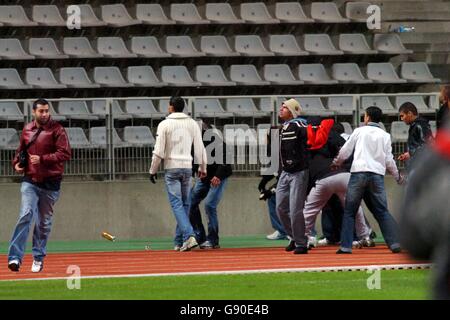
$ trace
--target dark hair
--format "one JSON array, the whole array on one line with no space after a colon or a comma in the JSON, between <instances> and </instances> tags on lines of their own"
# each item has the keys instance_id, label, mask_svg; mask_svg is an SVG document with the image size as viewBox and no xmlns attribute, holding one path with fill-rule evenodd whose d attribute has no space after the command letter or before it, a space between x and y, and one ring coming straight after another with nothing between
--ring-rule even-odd
<instances>
[{"instance_id":1,"label":"dark hair","mask_svg":"<svg viewBox=\"0 0 450 320\"><path fill-rule=\"evenodd\" d=\"M345 133L345 129L342 123L338 122L335 122L332 128L332 130L339 134Z\"/></svg>"},{"instance_id":2,"label":"dark hair","mask_svg":"<svg viewBox=\"0 0 450 320\"><path fill-rule=\"evenodd\" d=\"M48 101L44 99L38 99L33 102L33 107L32 105L33 110L36 110L38 105L49 105Z\"/></svg>"},{"instance_id":3,"label":"dark hair","mask_svg":"<svg viewBox=\"0 0 450 320\"><path fill-rule=\"evenodd\" d=\"M399 109L399 112L407 113L410 112L415 115L418 115L418 113L417 109L413 103L409 102L406 102L402 104Z\"/></svg>"},{"instance_id":4,"label":"dark hair","mask_svg":"<svg viewBox=\"0 0 450 320\"><path fill-rule=\"evenodd\" d=\"M373 122L377 123L381 121L382 114L382 110L379 108L375 106L369 106L365 111L369 118L370 118L371 122Z\"/></svg>"},{"instance_id":5,"label":"dark hair","mask_svg":"<svg viewBox=\"0 0 450 320\"><path fill-rule=\"evenodd\" d=\"M177 96L174 96L170 98L169 105L173 106L175 112L183 112L183 111L185 107L185 102L181 97Z\"/></svg>"}]
</instances>

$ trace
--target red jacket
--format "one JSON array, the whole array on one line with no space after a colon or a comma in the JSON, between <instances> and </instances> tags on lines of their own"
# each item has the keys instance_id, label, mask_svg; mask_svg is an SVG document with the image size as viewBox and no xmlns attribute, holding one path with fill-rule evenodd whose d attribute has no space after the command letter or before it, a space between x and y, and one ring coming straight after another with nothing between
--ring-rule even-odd
<instances>
[{"instance_id":1,"label":"red jacket","mask_svg":"<svg viewBox=\"0 0 450 320\"><path fill-rule=\"evenodd\" d=\"M25 175L35 182L42 182L47 179L60 179L64 171L64 162L71 158L71 150L67 135L62 125L50 118L47 124L44 126L42 131L32 145L28 148L28 155L40 155L40 164L33 164L29 161L28 166L25 170ZM18 157L19 152L23 149L37 131L38 129L34 121L25 125L22 133L18 150L17 148L16 154L12 161L13 167L19 162Z\"/></svg>"}]
</instances>

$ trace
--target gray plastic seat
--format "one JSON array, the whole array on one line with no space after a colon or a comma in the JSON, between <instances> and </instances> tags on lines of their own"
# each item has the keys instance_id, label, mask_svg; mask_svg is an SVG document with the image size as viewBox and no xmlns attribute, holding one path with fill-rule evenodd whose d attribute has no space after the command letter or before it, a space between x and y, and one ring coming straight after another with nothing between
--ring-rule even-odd
<instances>
[{"instance_id":1,"label":"gray plastic seat","mask_svg":"<svg viewBox=\"0 0 450 320\"><path fill-rule=\"evenodd\" d=\"M236 146L257 145L257 136L255 130L250 128L247 124L224 124L224 140L227 145L232 146ZM240 132L243 133L244 134L240 134Z\"/></svg>"},{"instance_id":2,"label":"gray plastic seat","mask_svg":"<svg viewBox=\"0 0 450 320\"><path fill-rule=\"evenodd\" d=\"M402 121L393 121L391 124L391 131L390 133L392 138L392 142L406 142L408 138L408 136L409 126Z\"/></svg>"},{"instance_id":3,"label":"gray plastic seat","mask_svg":"<svg viewBox=\"0 0 450 320\"><path fill-rule=\"evenodd\" d=\"M58 78L60 82L70 88L98 88L101 86L98 84L96 84L91 81L86 71L83 67L68 67L66 68L62 68L58 70Z\"/></svg>"},{"instance_id":4,"label":"gray plastic seat","mask_svg":"<svg viewBox=\"0 0 450 320\"><path fill-rule=\"evenodd\" d=\"M99 84L104 87L133 87L134 85L128 82L124 79L122 74L119 68L115 67L94 67L94 79L95 83Z\"/></svg>"},{"instance_id":5,"label":"gray plastic seat","mask_svg":"<svg viewBox=\"0 0 450 320\"><path fill-rule=\"evenodd\" d=\"M37 88L48 89L58 89L67 88L67 86L58 82L54 76L50 68L27 68L25 77L28 84L32 85Z\"/></svg>"},{"instance_id":6,"label":"gray plastic seat","mask_svg":"<svg viewBox=\"0 0 450 320\"><path fill-rule=\"evenodd\" d=\"M339 81L339 82L344 83L363 84L372 83L373 80L365 79L361 71L356 63L335 63L332 67L332 78Z\"/></svg>"},{"instance_id":7,"label":"gray plastic seat","mask_svg":"<svg viewBox=\"0 0 450 320\"><path fill-rule=\"evenodd\" d=\"M337 50L331 40L328 34L305 34L303 37L304 42L303 42L305 50L311 54L318 55L341 55L344 53L340 50Z\"/></svg>"},{"instance_id":8,"label":"gray plastic seat","mask_svg":"<svg viewBox=\"0 0 450 320\"><path fill-rule=\"evenodd\" d=\"M142 66L129 66L127 69L127 78L128 82L136 86L145 87L162 87L168 84L160 81L157 77L152 67L147 65Z\"/></svg>"},{"instance_id":9,"label":"gray plastic seat","mask_svg":"<svg viewBox=\"0 0 450 320\"><path fill-rule=\"evenodd\" d=\"M428 65L424 62L403 62L401 66L401 77L409 82L416 83L439 83L442 81L439 79L434 77L429 70Z\"/></svg>"},{"instance_id":10,"label":"gray plastic seat","mask_svg":"<svg viewBox=\"0 0 450 320\"><path fill-rule=\"evenodd\" d=\"M155 145L155 139L151 132L149 127L145 126L124 126L124 141L130 144L135 147L147 147Z\"/></svg>"},{"instance_id":11,"label":"gray plastic seat","mask_svg":"<svg viewBox=\"0 0 450 320\"><path fill-rule=\"evenodd\" d=\"M28 41L28 49L29 53L37 58L46 59L65 59L69 58L69 56L61 53L56 44L53 38L30 38Z\"/></svg>"},{"instance_id":12,"label":"gray plastic seat","mask_svg":"<svg viewBox=\"0 0 450 320\"><path fill-rule=\"evenodd\" d=\"M265 80L277 85L299 85L305 82L295 79L295 78L290 68L287 64L265 64L263 70Z\"/></svg>"},{"instance_id":13,"label":"gray plastic seat","mask_svg":"<svg viewBox=\"0 0 450 320\"><path fill-rule=\"evenodd\" d=\"M0 128L0 150L15 150L19 147L20 141L19 136L16 130L12 128Z\"/></svg>"},{"instance_id":14,"label":"gray plastic seat","mask_svg":"<svg viewBox=\"0 0 450 320\"><path fill-rule=\"evenodd\" d=\"M30 60L35 59L35 57L25 52L24 48L23 48L21 43L18 39L12 38L8 39L0 39L0 59L9 60Z\"/></svg>"},{"instance_id":15,"label":"gray plastic seat","mask_svg":"<svg viewBox=\"0 0 450 320\"><path fill-rule=\"evenodd\" d=\"M229 72L229 76L230 80L235 82L239 85L249 85L253 86L266 85L270 85L270 81L263 81L260 76L255 66L253 65L231 65Z\"/></svg>"},{"instance_id":16,"label":"gray plastic seat","mask_svg":"<svg viewBox=\"0 0 450 320\"><path fill-rule=\"evenodd\" d=\"M400 38L397 34L375 34L373 40L373 48L380 53L387 54L410 54L414 52L405 48Z\"/></svg>"},{"instance_id":17,"label":"gray plastic seat","mask_svg":"<svg viewBox=\"0 0 450 320\"><path fill-rule=\"evenodd\" d=\"M347 2L345 5L345 16L353 22L357 22L366 23L367 20L369 16L367 13L367 9L371 4L372 3L364 2Z\"/></svg>"},{"instance_id":18,"label":"gray plastic seat","mask_svg":"<svg viewBox=\"0 0 450 320\"><path fill-rule=\"evenodd\" d=\"M143 24L158 25L169 25L176 24L176 22L169 19L160 4L148 3L150 4L144 3L146 4L136 4L136 15L137 19L141 20Z\"/></svg>"},{"instance_id":19,"label":"gray plastic seat","mask_svg":"<svg viewBox=\"0 0 450 320\"><path fill-rule=\"evenodd\" d=\"M226 98L226 112L232 112L235 116L240 117L262 117L267 115L267 112L259 111L254 103L253 99L249 98Z\"/></svg>"},{"instance_id":20,"label":"gray plastic seat","mask_svg":"<svg viewBox=\"0 0 450 320\"><path fill-rule=\"evenodd\" d=\"M209 86L236 86L236 83L227 79L220 65L199 65L195 67L195 80Z\"/></svg>"},{"instance_id":21,"label":"gray plastic seat","mask_svg":"<svg viewBox=\"0 0 450 320\"><path fill-rule=\"evenodd\" d=\"M321 98L317 97L298 97L296 98L295 98L299 103L302 109L302 114L307 115L323 115L330 114L330 113L324 106L321 100Z\"/></svg>"},{"instance_id":22,"label":"gray plastic seat","mask_svg":"<svg viewBox=\"0 0 450 320\"><path fill-rule=\"evenodd\" d=\"M343 115L352 115L355 110L356 113L356 104L354 107L353 102L353 97L349 96L336 96L334 97L328 97L327 100L327 105L328 109L338 114Z\"/></svg>"},{"instance_id":23,"label":"gray plastic seat","mask_svg":"<svg viewBox=\"0 0 450 320\"><path fill-rule=\"evenodd\" d=\"M89 130L89 135L90 143L94 146L96 146L102 148L106 148L107 146L107 132L106 127L102 126L104 127L91 127ZM115 148L129 147L132 145L131 144L123 141L119 136L115 128L112 128L112 143Z\"/></svg>"},{"instance_id":24,"label":"gray plastic seat","mask_svg":"<svg viewBox=\"0 0 450 320\"><path fill-rule=\"evenodd\" d=\"M72 101L68 100L58 101L58 113L65 116L69 119L82 120L98 120L98 117L91 114L85 101L81 100L74 100Z\"/></svg>"},{"instance_id":25,"label":"gray plastic seat","mask_svg":"<svg viewBox=\"0 0 450 320\"><path fill-rule=\"evenodd\" d=\"M55 5L32 5L32 19L41 25L46 26L66 26L66 20L62 17L58 7Z\"/></svg>"},{"instance_id":26,"label":"gray plastic seat","mask_svg":"<svg viewBox=\"0 0 450 320\"><path fill-rule=\"evenodd\" d=\"M264 111L262 112L270 113L274 112L274 107L271 101L271 98L269 97L264 97L259 99L259 110ZM278 97L275 102L275 112L278 112L279 108L280 107L282 102L287 99L280 97Z\"/></svg>"},{"instance_id":27,"label":"gray plastic seat","mask_svg":"<svg viewBox=\"0 0 450 320\"><path fill-rule=\"evenodd\" d=\"M430 121L429 120L430 127L434 138L436 136L437 128L437 122L434 120Z\"/></svg>"},{"instance_id":28,"label":"gray plastic seat","mask_svg":"<svg viewBox=\"0 0 450 320\"><path fill-rule=\"evenodd\" d=\"M237 18L233 10L233 9L229 3L206 3L205 15L206 19L207 19L213 23L220 24L236 24L245 23L245 21Z\"/></svg>"},{"instance_id":29,"label":"gray plastic seat","mask_svg":"<svg viewBox=\"0 0 450 320\"><path fill-rule=\"evenodd\" d=\"M233 117L233 113L229 112L225 112L219 100L220 99L202 98L197 98L194 103L195 112L196 116L208 118L229 118Z\"/></svg>"},{"instance_id":30,"label":"gray plastic seat","mask_svg":"<svg viewBox=\"0 0 450 320\"><path fill-rule=\"evenodd\" d=\"M17 70L13 68L6 68L4 69L0 69L0 88L5 89L29 89L33 87L33 86L28 84L24 84Z\"/></svg>"},{"instance_id":31,"label":"gray plastic seat","mask_svg":"<svg viewBox=\"0 0 450 320\"><path fill-rule=\"evenodd\" d=\"M94 50L90 42L87 38L83 37L67 37L63 39L63 52L71 57L78 58L96 58L103 57L103 55Z\"/></svg>"},{"instance_id":32,"label":"gray plastic seat","mask_svg":"<svg viewBox=\"0 0 450 320\"><path fill-rule=\"evenodd\" d=\"M97 51L101 54L106 57L115 58L134 58L138 55L129 51L121 37L97 37Z\"/></svg>"},{"instance_id":33,"label":"gray plastic seat","mask_svg":"<svg viewBox=\"0 0 450 320\"><path fill-rule=\"evenodd\" d=\"M131 114L135 118L153 118L160 119L165 117L165 113L157 111L151 99L131 99L129 100L125 100L125 110L127 114Z\"/></svg>"},{"instance_id":34,"label":"gray plastic seat","mask_svg":"<svg viewBox=\"0 0 450 320\"><path fill-rule=\"evenodd\" d=\"M30 20L27 15L24 9L21 5L4 5L0 7L0 23L6 26L37 26L38 23Z\"/></svg>"},{"instance_id":35,"label":"gray plastic seat","mask_svg":"<svg viewBox=\"0 0 450 320\"><path fill-rule=\"evenodd\" d=\"M396 109L400 109L399 108L403 103L408 102L409 102L415 105L415 106L419 112L420 113L433 113L436 111L428 107L423 98L423 96L406 96L400 95L402 96L395 96L395 105Z\"/></svg>"},{"instance_id":36,"label":"gray plastic seat","mask_svg":"<svg viewBox=\"0 0 450 320\"><path fill-rule=\"evenodd\" d=\"M313 2L311 5L311 16L315 21L325 23L345 23L350 22L350 20L342 16L338 8L334 2Z\"/></svg>"},{"instance_id":37,"label":"gray plastic seat","mask_svg":"<svg viewBox=\"0 0 450 320\"><path fill-rule=\"evenodd\" d=\"M234 37L235 51L239 53L244 56L274 56L274 53L267 50L264 45L260 37L256 35L238 35Z\"/></svg>"},{"instance_id":38,"label":"gray plastic seat","mask_svg":"<svg viewBox=\"0 0 450 320\"><path fill-rule=\"evenodd\" d=\"M309 55L309 53L301 49L294 35L286 34L281 35L269 35L269 50L278 56L302 56Z\"/></svg>"},{"instance_id":39,"label":"gray plastic seat","mask_svg":"<svg viewBox=\"0 0 450 320\"><path fill-rule=\"evenodd\" d=\"M65 116L61 115L58 114L53 106L53 105L52 101L48 101L49 105L49 112L53 120L60 121L65 121L68 119Z\"/></svg>"},{"instance_id":40,"label":"gray plastic seat","mask_svg":"<svg viewBox=\"0 0 450 320\"><path fill-rule=\"evenodd\" d=\"M160 46L158 41L156 37L152 36L139 36L137 37L132 37L130 41L130 49L132 53L136 54L140 57L151 58L157 58L170 57L171 55L170 53L164 52Z\"/></svg>"},{"instance_id":41,"label":"gray plastic seat","mask_svg":"<svg viewBox=\"0 0 450 320\"><path fill-rule=\"evenodd\" d=\"M361 111L365 111L368 107L373 106L379 107L385 114L397 114L397 111L392 104L387 96L363 96L361 99L361 108L360 106Z\"/></svg>"},{"instance_id":42,"label":"gray plastic seat","mask_svg":"<svg viewBox=\"0 0 450 320\"><path fill-rule=\"evenodd\" d=\"M140 20L132 18L123 4L111 4L107 5L101 5L101 14L102 20L106 22L109 25L115 27L121 27L134 25L141 24Z\"/></svg>"},{"instance_id":43,"label":"gray plastic seat","mask_svg":"<svg viewBox=\"0 0 450 320\"><path fill-rule=\"evenodd\" d=\"M367 42L366 37L362 34L356 34L353 33L349 34L339 34L339 49L346 54L376 54L379 52L376 50L372 50Z\"/></svg>"},{"instance_id":44,"label":"gray plastic seat","mask_svg":"<svg viewBox=\"0 0 450 320\"><path fill-rule=\"evenodd\" d=\"M202 36L200 41L200 45L201 51L205 53L209 56L239 56L240 54L232 50L225 36Z\"/></svg>"},{"instance_id":45,"label":"gray plastic seat","mask_svg":"<svg viewBox=\"0 0 450 320\"><path fill-rule=\"evenodd\" d=\"M13 121L17 121L21 122L24 121L24 115L22 111L21 111L17 102L11 101L0 101L0 119L2 120Z\"/></svg>"},{"instance_id":46,"label":"gray plastic seat","mask_svg":"<svg viewBox=\"0 0 450 320\"><path fill-rule=\"evenodd\" d=\"M67 134L69 141L70 147L74 149L87 149L92 148L92 146L88 140L82 128L80 127L65 127L65 130Z\"/></svg>"},{"instance_id":47,"label":"gray plastic seat","mask_svg":"<svg viewBox=\"0 0 450 320\"><path fill-rule=\"evenodd\" d=\"M94 115L99 117L99 119L105 119L106 115L110 114L109 113L106 106L107 106L106 101L107 100L92 100L94 101L89 101L89 102L91 109L91 113ZM118 101L117 100L113 100L111 105L112 105L113 118L120 120L127 120L132 118L132 116L124 113Z\"/></svg>"},{"instance_id":48,"label":"gray plastic seat","mask_svg":"<svg viewBox=\"0 0 450 320\"><path fill-rule=\"evenodd\" d=\"M375 83L405 83L408 81L399 78L394 68L391 63L369 63L367 66L367 78L371 80Z\"/></svg>"},{"instance_id":49,"label":"gray plastic seat","mask_svg":"<svg viewBox=\"0 0 450 320\"><path fill-rule=\"evenodd\" d=\"M199 13L195 4L189 3L180 3L176 4L170 4L170 13L171 19L175 21L180 24L209 24L210 21L202 18Z\"/></svg>"},{"instance_id":50,"label":"gray plastic seat","mask_svg":"<svg viewBox=\"0 0 450 320\"><path fill-rule=\"evenodd\" d=\"M78 4L77 6L79 7L80 11L80 15L81 27L90 27L105 26L108 24L107 23L99 19L90 4ZM75 10L69 11L69 15L71 15L75 14Z\"/></svg>"},{"instance_id":51,"label":"gray plastic seat","mask_svg":"<svg viewBox=\"0 0 450 320\"><path fill-rule=\"evenodd\" d=\"M306 15L300 3L296 2L279 2L275 4L275 18L279 19L282 23L313 23L314 20L306 16Z\"/></svg>"},{"instance_id":52,"label":"gray plastic seat","mask_svg":"<svg viewBox=\"0 0 450 320\"><path fill-rule=\"evenodd\" d=\"M168 53L175 57L196 57L205 56L206 54L197 50L193 43L191 38L188 36L168 36L165 40L165 48Z\"/></svg>"},{"instance_id":53,"label":"gray plastic seat","mask_svg":"<svg viewBox=\"0 0 450 320\"><path fill-rule=\"evenodd\" d=\"M276 24L280 23L280 20L273 18L270 14L266 6L263 2L256 2L252 3L240 3L240 14L242 19L248 23L259 24Z\"/></svg>"},{"instance_id":54,"label":"gray plastic seat","mask_svg":"<svg viewBox=\"0 0 450 320\"><path fill-rule=\"evenodd\" d=\"M185 66L163 66L161 69L161 77L162 81L167 83L170 85L184 87L201 86L201 83L193 80L188 70Z\"/></svg>"},{"instance_id":55,"label":"gray plastic seat","mask_svg":"<svg viewBox=\"0 0 450 320\"><path fill-rule=\"evenodd\" d=\"M321 84L319 85L337 84L339 81L331 79L327 72L322 64L300 64L298 68L298 78L306 84Z\"/></svg>"},{"instance_id":56,"label":"gray plastic seat","mask_svg":"<svg viewBox=\"0 0 450 320\"><path fill-rule=\"evenodd\" d=\"M341 123L344 128L344 133L349 134L347 135L351 135L353 131L351 124L347 122L341 122Z\"/></svg>"}]
</instances>

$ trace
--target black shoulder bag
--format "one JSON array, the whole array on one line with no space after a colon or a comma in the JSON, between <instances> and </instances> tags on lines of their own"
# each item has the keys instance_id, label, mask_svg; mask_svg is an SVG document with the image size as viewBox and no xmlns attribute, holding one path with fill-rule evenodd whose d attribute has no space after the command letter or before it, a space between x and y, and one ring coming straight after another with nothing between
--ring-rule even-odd
<instances>
[{"instance_id":1,"label":"black shoulder bag","mask_svg":"<svg viewBox=\"0 0 450 320\"><path fill-rule=\"evenodd\" d=\"M28 153L27 151L31 145L35 142L38 136L41 132L42 131L42 127L40 127L36 133L33 136L29 142L24 148L24 149L19 152L18 161L19 159L19 166L24 169L25 168L28 166Z\"/></svg>"}]
</instances>

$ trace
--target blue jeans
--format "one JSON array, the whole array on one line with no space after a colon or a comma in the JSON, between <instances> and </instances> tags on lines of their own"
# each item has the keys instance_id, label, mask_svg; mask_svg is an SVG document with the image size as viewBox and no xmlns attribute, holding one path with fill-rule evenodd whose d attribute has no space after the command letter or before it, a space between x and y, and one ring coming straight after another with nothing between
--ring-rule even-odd
<instances>
[{"instance_id":1,"label":"blue jeans","mask_svg":"<svg viewBox=\"0 0 450 320\"><path fill-rule=\"evenodd\" d=\"M181 169L165 169L165 178L166 189L171 207L177 223L175 234L174 243L181 246L183 242L187 240L190 236L194 236L194 232L189 220L190 194L191 181L192 173L192 169L179 168Z\"/></svg>"},{"instance_id":2,"label":"blue jeans","mask_svg":"<svg viewBox=\"0 0 450 320\"><path fill-rule=\"evenodd\" d=\"M208 181L204 182L201 179L197 178L194 186L191 192L191 206L189 216L192 225L198 242L201 243L207 240L211 242L212 245L219 245L219 229L217 213L217 207L223 195L228 179L226 178L216 187L212 187ZM205 199L205 212L208 218L208 235L205 234L205 229L203 225L199 206L201 201Z\"/></svg>"},{"instance_id":3,"label":"blue jeans","mask_svg":"<svg viewBox=\"0 0 450 320\"><path fill-rule=\"evenodd\" d=\"M276 211L276 196L274 193L267 201L267 202L271 224L274 230L276 230L283 236L287 236L287 235L280 221Z\"/></svg>"},{"instance_id":4,"label":"blue jeans","mask_svg":"<svg viewBox=\"0 0 450 320\"><path fill-rule=\"evenodd\" d=\"M51 232L53 213L53 206L59 197L61 191L52 191L41 188L24 181L21 185L21 192L22 196L19 217L10 242L8 257L8 261L16 259L21 263L25 252L26 243L31 225L34 218L35 224L33 235L32 252L35 261L43 261L46 255L46 249L48 238Z\"/></svg>"},{"instance_id":5,"label":"blue jeans","mask_svg":"<svg viewBox=\"0 0 450 320\"><path fill-rule=\"evenodd\" d=\"M341 235L341 251L352 252L353 233L356 213L363 198L368 208L373 214L379 225L384 238L388 246L392 250L400 247L398 236L398 225L388 210L387 206L387 202L384 184L384 176L369 172L360 172L356 173L352 173L349 182L346 196Z\"/></svg>"}]
</instances>

